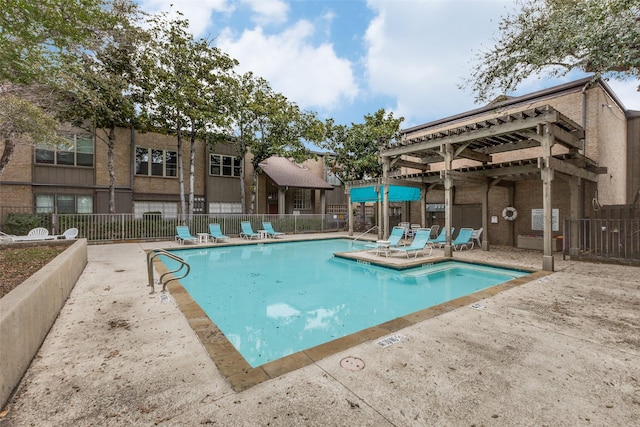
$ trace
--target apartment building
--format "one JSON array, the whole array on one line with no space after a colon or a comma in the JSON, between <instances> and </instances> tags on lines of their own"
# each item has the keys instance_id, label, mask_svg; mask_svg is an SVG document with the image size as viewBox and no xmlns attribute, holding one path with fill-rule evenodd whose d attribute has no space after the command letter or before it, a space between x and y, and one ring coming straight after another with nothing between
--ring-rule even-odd
<instances>
[{"instance_id":1,"label":"apartment building","mask_svg":"<svg viewBox=\"0 0 640 427\"><path fill-rule=\"evenodd\" d=\"M58 148L39 146L17 145L15 154L0 178L0 205L3 209L37 213L109 213L110 180L105 129L97 129L93 134L79 129L67 128L61 133L69 140L69 144ZM117 128L115 135L113 165L115 185L115 213L133 213L139 216L146 212L160 212L168 217L181 213L179 160L176 137L152 132L142 133L131 129ZM296 175L289 176L284 184L274 181L269 174L258 173L257 198L253 213L294 213L316 214L337 210L346 211L346 198L339 182L327 183L333 178L324 165L324 153L315 153L316 157L297 167L287 159L268 159L267 163L298 170ZM193 213L247 213L251 197L253 173L249 156L245 161L245 207L241 201L241 161L237 156L233 145L222 143L209 146L197 140L194 147ZM190 187L189 161L191 146L188 138L183 140L182 153L183 183L187 201ZM277 173L267 167L272 175Z\"/></svg>"},{"instance_id":2,"label":"apartment building","mask_svg":"<svg viewBox=\"0 0 640 427\"><path fill-rule=\"evenodd\" d=\"M347 183L349 195L357 188L372 186L382 193L395 186L420 188L419 201L404 201L403 221L428 225L484 228L484 244L487 249L489 243L519 246L519 236L541 236L547 230L552 238L562 235L562 221L566 218L591 218L602 205L632 204L640 188L640 112L627 110L605 81L586 78L519 97L503 98L484 107L403 130L401 140L382 148L381 157L385 171L384 177L378 181ZM382 220L388 219L389 213L387 206L382 211ZM389 231L389 224L382 228Z\"/></svg>"}]
</instances>

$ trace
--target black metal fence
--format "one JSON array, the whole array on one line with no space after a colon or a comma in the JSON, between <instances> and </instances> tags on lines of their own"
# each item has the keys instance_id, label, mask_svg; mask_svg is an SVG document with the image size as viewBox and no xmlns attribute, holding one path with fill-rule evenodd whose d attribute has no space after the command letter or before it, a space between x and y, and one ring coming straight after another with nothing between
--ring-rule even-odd
<instances>
[{"instance_id":1,"label":"black metal fence","mask_svg":"<svg viewBox=\"0 0 640 427\"><path fill-rule=\"evenodd\" d=\"M640 219L582 219L576 220L566 219L564 225L563 254L568 255L573 259L578 259L636 264L640 264Z\"/></svg>"}]
</instances>

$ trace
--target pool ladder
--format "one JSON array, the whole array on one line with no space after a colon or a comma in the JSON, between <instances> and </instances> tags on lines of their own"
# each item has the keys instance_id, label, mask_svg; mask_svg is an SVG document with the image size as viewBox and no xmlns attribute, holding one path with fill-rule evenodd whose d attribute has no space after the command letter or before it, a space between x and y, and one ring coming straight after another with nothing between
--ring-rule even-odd
<instances>
[{"instance_id":1,"label":"pool ladder","mask_svg":"<svg viewBox=\"0 0 640 427\"><path fill-rule=\"evenodd\" d=\"M155 288L153 262L155 258L161 255L165 256L176 261L180 264L178 268L166 272L161 275L156 283L162 284L162 293L166 292L166 286L170 281L182 279L190 273L190 265L180 257L163 249L153 249L147 253L147 261L149 285L151 288L151 294L154 294ZM179 276L174 276L165 280L165 277L174 273L178 273L186 267L186 272Z\"/></svg>"}]
</instances>

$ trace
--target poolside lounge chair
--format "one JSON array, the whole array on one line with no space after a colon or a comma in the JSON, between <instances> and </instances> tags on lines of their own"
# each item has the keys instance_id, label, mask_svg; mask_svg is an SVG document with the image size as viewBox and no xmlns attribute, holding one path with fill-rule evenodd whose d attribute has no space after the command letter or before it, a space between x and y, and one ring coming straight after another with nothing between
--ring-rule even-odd
<instances>
[{"instance_id":1,"label":"poolside lounge chair","mask_svg":"<svg viewBox=\"0 0 640 427\"><path fill-rule=\"evenodd\" d=\"M443 227L438 236L434 239L429 239L428 243L433 247L441 247L445 245L446 243L446 227ZM451 230L451 235L453 236L456 227L452 227Z\"/></svg>"},{"instance_id":2,"label":"poolside lounge chair","mask_svg":"<svg viewBox=\"0 0 640 427\"><path fill-rule=\"evenodd\" d=\"M286 234L282 232L278 232L274 230L272 225L271 222L263 222L263 228L266 232L268 237L274 237L272 238L283 236Z\"/></svg>"},{"instance_id":3,"label":"poolside lounge chair","mask_svg":"<svg viewBox=\"0 0 640 427\"><path fill-rule=\"evenodd\" d=\"M75 228L70 228L64 231L65 232L61 235L55 236L60 239L73 240L77 238L79 232L77 228L73 227Z\"/></svg>"},{"instance_id":4,"label":"poolside lounge chair","mask_svg":"<svg viewBox=\"0 0 640 427\"><path fill-rule=\"evenodd\" d=\"M198 239L190 234L189 228L186 226L176 226L176 233L175 240L179 242L180 244L184 244L187 241L192 241L193 243L197 243Z\"/></svg>"},{"instance_id":5,"label":"poolside lounge chair","mask_svg":"<svg viewBox=\"0 0 640 427\"><path fill-rule=\"evenodd\" d=\"M251 223L247 221L242 221L241 224L242 231L239 236L248 239L260 239L261 237L260 233L255 233L252 229Z\"/></svg>"},{"instance_id":6,"label":"poolside lounge chair","mask_svg":"<svg viewBox=\"0 0 640 427\"><path fill-rule=\"evenodd\" d=\"M472 240L472 236L474 231L472 228L461 228L456 239L452 241L452 245L454 248L454 250L461 250L467 248L471 245L471 250L474 244Z\"/></svg>"},{"instance_id":7,"label":"poolside lounge chair","mask_svg":"<svg viewBox=\"0 0 640 427\"><path fill-rule=\"evenodd\" d=\"M440 231L440 226L437 224L435 224L431 226L431 237L432 235L434 239L435 238L438 236L439 229Z\"/></svg>"},{"instance_id":8,"label":"poolside lounge chair","mask_svg":"<svg viewBox=\"0 0 640 427\"><path fill-rule=\"evenodd\" d=\"M377 242L373 244L368 244L364 246L367 248L373 248L374 250L369 252L375 252L377 256L381 253L388 254L389 248L401 246L404 246L404 242L402 240L405 231L403 227L397 226L393 228L391 233L389 236L388 241L383 241ZM381 246L380 242L384 242Z\"/></svg>"},{"instance_id":9,"label":"poolside lounge chair","mask_svg":"<svg viewBox=\"0 0 640 427\"><path fill-rule=\"evenodd\" d=\"M415 235L418 229L422 228L420 224L411 224L409 229L407 231L407 236L413 238Z\"/></svg>"},{"instance_id":10,"label":"poolside lounge chair","mask_svg":"<svg viewBox=\"0 0 640 427\"><path fill-rule=\"evenodd\" d=\"M421 228L416 231L416 234L410 246L390 248L392 252L400 252L405 253L408 259L411 253L414 253L414 258L417 258L417 255L423 252L426 247L429 247L429 257L432 253L433 249L428 243L430 234L430 229L425 229Z\"/></svg>"},{"instance_id":11,"label":"poolside lounge chair","mask_svg":"<svg viewBox=\"0 0 640 427\"><path fill-rule=\"evenodd\" d=\"M219 223L213 223L209 224L209 230L210 234L216 244L218 240L225 240L229 239L229 236L224 235L221 230L221 227Z\"/></svg>"},{"instance_id":12,"label":"poolside lounge chair","mask_svg":"<svg viewBox=\"0 0 640 427\"><path fill-rule=\"evenodd\" d=\"M400 222L397 226L403 228L403 237L407 238L409 237L410 229L410 223L408 222Z\"/></svg>"},{"instance_id":13,"label":"poolside lounge chair","mask_svg":"<svg viewBox=\"0 0 640 427\"><path fill-rule=\"evenodd\" d=\"M404 242L402 240L404 236L405 231L403 227L399 226L394 226L388 239L390 247L400 246L404 246ZM374 248L377 246L374 244L369 244L364 247L370 248Z\"/></svg>"},{"instance_id":14,"label":"poolside lounge chair","mask_svg":"<svg viewBox=\"0 0 640 427\"><path fill-rule=\"evenodd\" d=\"M49 235L49 231L43 227L38 227L29 231L26 236L8 236L13 242L26 241L50 240L54 240L58 237L54 235Z\"/></svg>"},{"instance_id":15,"label":"poolside lounge chair","mask_svg":"<svg viewBox=\"0 0 640 427\"><path fill-rule=\"evenodd\" d=\"M478 247L479 247L483 246L481 244L480 238L482 234L483 230L482 226L481 228L474 230L471 238L473 243L477 242ZM470 249L473 249L473 245L472 248Z\"/></svg>"}]
</instances>

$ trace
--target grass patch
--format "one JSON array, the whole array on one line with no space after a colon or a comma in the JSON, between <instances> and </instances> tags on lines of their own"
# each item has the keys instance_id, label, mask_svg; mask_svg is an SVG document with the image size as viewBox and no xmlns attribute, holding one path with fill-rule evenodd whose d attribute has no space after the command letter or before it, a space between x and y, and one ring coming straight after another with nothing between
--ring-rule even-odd
<instances>
[{"instance_id":1,"label":"grass patch","mask_svg":"<svg viewBox=\"0 0 640 427\"><path fill-rule=\"evenodd\" d=\"M56 257L59 254L65 250L69 246L49 246L45 247L11 248L4 248L0 249L0 299Z\"/></svg>"}]
</instances>

